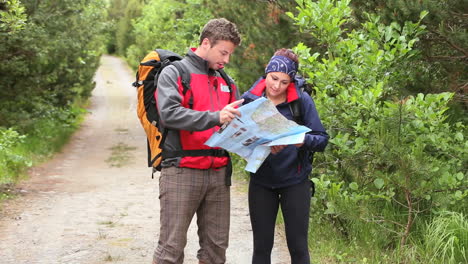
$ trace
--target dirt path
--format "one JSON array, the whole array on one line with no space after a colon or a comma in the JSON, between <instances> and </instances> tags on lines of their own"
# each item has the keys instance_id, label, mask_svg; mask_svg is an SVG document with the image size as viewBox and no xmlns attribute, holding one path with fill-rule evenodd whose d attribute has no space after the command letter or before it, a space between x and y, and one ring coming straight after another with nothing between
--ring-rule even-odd
<instances>
[{"instance_id":1,"label":"dirt path","mask_svg":"<svg viewBox=\"0 0 468 264\"><path fill-rule=\"evenodd\" d=\"M145 167L146 147L146 140L135 114L135 92L130 86L134 75L120 59L109 56L104 56L96 76L97 85L91 100L90 113L80 129L72 138L69 144L53 160L33 169L31 173L31 179L17 186L22 190L19 198L9 201L2 206L0 217L0 264L67 263L128 263L133 264L150 263L159 232L158 174L151 180L149 169ZM230 244L227 263L238 264L251 263L252 241L244 183L235 182L232 190ZM197 263L196 256L198 241L196 234L196 225L192 223L189 233L188 244L185 251L185 263ZM273 263L289 263L289 258L283 240L277 236L273 256Z\"/></svg>"}]
</instances>

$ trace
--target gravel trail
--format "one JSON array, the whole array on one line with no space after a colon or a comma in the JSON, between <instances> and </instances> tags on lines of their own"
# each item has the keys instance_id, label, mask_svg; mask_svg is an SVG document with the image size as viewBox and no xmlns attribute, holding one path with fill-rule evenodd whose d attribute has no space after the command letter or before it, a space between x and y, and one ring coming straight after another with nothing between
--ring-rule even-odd
<instances>
[{"instance_id":1,"label":"gravel trail","mask_svg":"<svg viewBox=\"0 0 468 264\"><path fill-rule=\"evenodd\" d=\"M81 127L72 137L68 145L50 161L31 169L30 178L17 186L19 194L18 198L5 202L0 209L0 264L68 263L72 264L117 263L139 264L151 262L159 231L158 174L151 180L151 172L146 166L146 139L135 114L136 98L135 91L130 85L135 75L121 59L107 55L102 57L100 67L95 76L96 87L93 91L89 112ZM228 251L227 264L250 264L252 249L252 237L248 212L245 182L234 181L232 186L230 245ZM196 226L193 221L188 234L188 244L185 251L185 263L197 263L196 254L198 247L198 239L196 233ZM274 264L282 264L289 263L289 258L283 237L278 235L272 257Z\"/></svg>"}]
</instances>

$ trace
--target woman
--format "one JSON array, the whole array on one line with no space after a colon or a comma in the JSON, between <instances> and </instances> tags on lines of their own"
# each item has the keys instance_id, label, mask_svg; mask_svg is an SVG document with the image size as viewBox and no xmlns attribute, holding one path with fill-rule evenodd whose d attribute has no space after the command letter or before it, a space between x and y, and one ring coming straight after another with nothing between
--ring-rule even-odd
<instances>
[{"instance_id":1,"label":"woman","mask_svg":"<svg viewBox=\"0 0 468 264\"><path fill-rule=\"evenodd\" d=\"M293 120L293 104L299 103L303 125L309 127L312 131L306 134L303 143L294 145L272 146L270 154L255 174L251 173L249 188L249 208L254 241L253 264L271 263L271 251L273 246L275 222L280 205L285 225L286 236L292 264L299 264L310 263L310 258L308 250L308 228L312 183L308 178L311 171L311 157L314 152L324 150L328 142L328 136L319 118L312 98L298 88L305 81L296 76L298 65L298 56L289 49L281 49L276 51L265 69L265 76L261 77L242 97L246 104L262 96L267 98L275 104L279 112L288 119Z\"/></svg>"}]
</instances>

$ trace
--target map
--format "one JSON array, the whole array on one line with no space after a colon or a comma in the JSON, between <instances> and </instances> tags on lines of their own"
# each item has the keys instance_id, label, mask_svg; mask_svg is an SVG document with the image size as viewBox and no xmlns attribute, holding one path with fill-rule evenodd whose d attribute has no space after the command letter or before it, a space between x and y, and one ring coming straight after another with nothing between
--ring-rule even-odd
<instances>
[{"instance_id":1,"label":"map","mask_svg":"<svg viewBox=\"0 0 468 264\"><path fill-rule=\"evenodd\" d=\"M277 145L285 145L303 143L306 132L311 131L307 127L298 125L298 124L286 118L279 112L271 101L263 97L238 108L241 113L241 117L237 117L231 122L224 125L217 133L213 134L205 144L211 147L220 147L230 152L236 153L247 161L246 171L255 173L270 153L270 147Z\"/></svg>"}]
</instances>

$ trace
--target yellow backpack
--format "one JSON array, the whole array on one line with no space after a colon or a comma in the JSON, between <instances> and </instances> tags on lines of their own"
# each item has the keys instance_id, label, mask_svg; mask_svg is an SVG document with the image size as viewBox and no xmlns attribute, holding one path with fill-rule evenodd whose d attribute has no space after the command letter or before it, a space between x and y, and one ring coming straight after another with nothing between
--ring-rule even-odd
<instances>
[{"instance_id":1,"label":"yellow backpack","mask_svg":"<svg viewBox=\"0 0 468 264\"><path fill-rule=\"evenodd\" d=\"M182 60L181 56L173 52L161 49L157 49L147 54L140 63L136 75L136 80L132 85L137 88L137 114L143 128L147 136L148 156L148 167L152 167L156 170L160 171L162 158L162 150L160 146L163 144L165 137L158 127L159 119L156 103L154 96L156 88L157 77L163 68L173 63L171 62ZM180 70L179 66L175 66Z\"/></svg>"}]
</instances>

